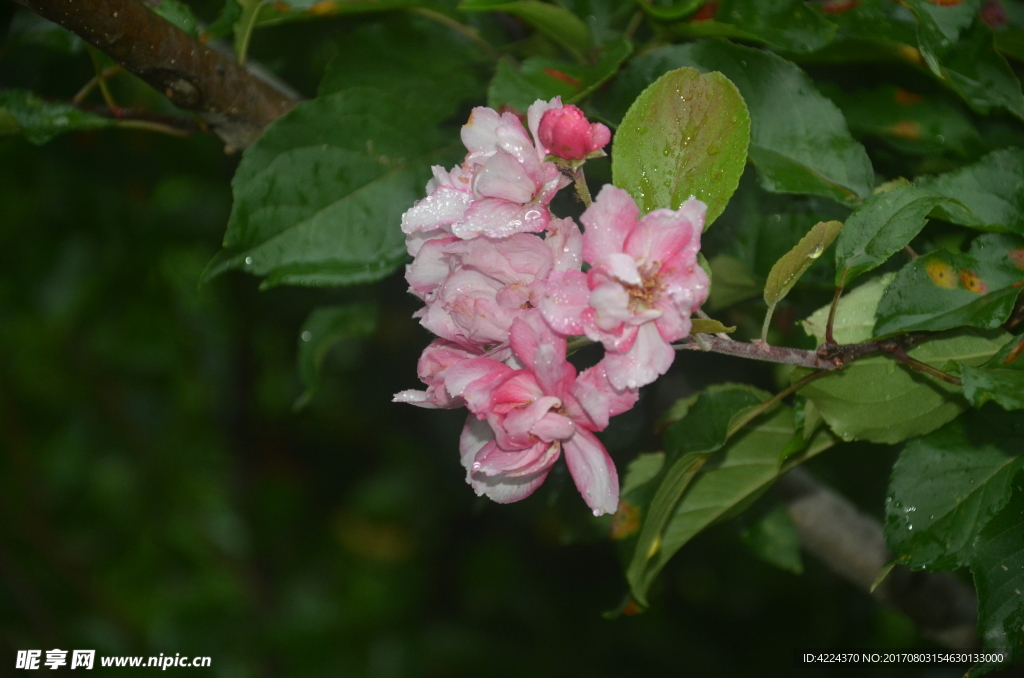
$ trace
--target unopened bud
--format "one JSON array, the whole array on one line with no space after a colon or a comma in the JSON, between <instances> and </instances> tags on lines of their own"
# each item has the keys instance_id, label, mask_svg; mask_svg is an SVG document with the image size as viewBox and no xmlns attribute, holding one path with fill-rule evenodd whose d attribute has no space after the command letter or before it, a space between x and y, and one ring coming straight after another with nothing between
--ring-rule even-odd
<instances>
[{"instance_id":1,"label":"unopened bud","mask_svg":"<svg viewBox=\"0 0 1024 678\"><path fill-rule=\"evenodd\" d=\"M583 111L572 104L563 107L550 109L545 112L539 126L539 138L547 153L566 160L581 160L607 145L611 138L611 131L603 124L588 122Z\"/></svg>"}]
</instances>

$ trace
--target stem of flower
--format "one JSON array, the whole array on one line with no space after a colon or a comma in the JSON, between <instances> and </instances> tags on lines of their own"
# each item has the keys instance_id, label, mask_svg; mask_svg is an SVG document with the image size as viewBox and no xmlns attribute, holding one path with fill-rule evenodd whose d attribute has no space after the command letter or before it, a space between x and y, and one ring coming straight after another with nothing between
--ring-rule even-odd
<instances>
[{"instance_id":1,"label":"stem of flower","mask_svg":"<svg viewBox=\"0 0 1024 678\"><path fill-rule=\"evenodd\" d=\"M587 185L582 165L573 172L574 183L577 193L585 206L589 207L592 203L592 199Z\"/></svg>"}]
</instances>

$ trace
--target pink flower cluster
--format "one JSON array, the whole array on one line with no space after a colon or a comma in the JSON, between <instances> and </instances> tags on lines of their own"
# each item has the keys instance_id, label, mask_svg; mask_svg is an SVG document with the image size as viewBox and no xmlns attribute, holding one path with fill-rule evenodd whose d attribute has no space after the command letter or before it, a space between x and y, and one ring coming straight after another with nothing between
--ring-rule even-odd
<instances>
[{"instance_id":1,"label":"pink flower cluster","mask_svg":"<svg viewBox=\"0 0 1024 678\"><path fill-rule=\"evenodd\" d=\"M619 489L616 467L595 433L606 429L610 418L633 407L640 388L666 372L675 356L671 343L689 335L691 314L706 298L709 281L696 259L705 215L705 204L692 198L677 210L659 209L641 217L633 199L622 189L606 185L582 216L584 234L572 219L553 218L548 207L556 193L572 181L564 174L600 153L611 137L606 126L588 123L580 110L557 99L535 102L527 112L529 133L517 116L482 107L474 109L461 135L468 152L462 164L448 171L436 166L425 197L403 215L402 225L413 260L405 272L411 291L426 304L416 315L423 326L439 337L424 350L417 371L427 389L398 392L394 400L429 408L466 407L470 412L460 440L461 458L474 491L503 504L529 496L544 480L562 453L579 491L596 516L617 511ZM582 337L604 344L604 359L580 373L567 359L567 338Z\"/></svg>"}]
</instances>

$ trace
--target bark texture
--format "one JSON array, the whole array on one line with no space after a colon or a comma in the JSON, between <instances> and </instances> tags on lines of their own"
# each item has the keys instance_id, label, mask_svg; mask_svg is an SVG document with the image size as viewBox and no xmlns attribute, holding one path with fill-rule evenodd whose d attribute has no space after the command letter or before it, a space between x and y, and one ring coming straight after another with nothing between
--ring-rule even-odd
<instances>
[{"instance_id":1,"label":"bark texture","mask_svg":"<svg viewBox=\"0 0 1024 678\"><path fill-rule=\"evenodd\" d=\"M78 35L165 95L179 108L196 112L225 143L229 150L245 148L259 137L266 125L293 108L294 100L255 75L229 57L208 47L148 9L138 0L16 0L23 6Z\"/></svg>"}]
</instances>

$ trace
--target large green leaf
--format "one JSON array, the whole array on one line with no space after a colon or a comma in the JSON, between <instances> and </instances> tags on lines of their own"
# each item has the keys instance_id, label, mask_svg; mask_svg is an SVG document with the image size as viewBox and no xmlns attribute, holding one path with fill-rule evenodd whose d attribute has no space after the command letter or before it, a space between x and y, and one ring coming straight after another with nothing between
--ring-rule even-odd
<instances>
[{"instance_id":1,"label":"large green leaf","mask_svg":"<svg viewBox=\"0 0 1024 678\"><path fill-rule=\"evenodd\" d=\"M998 327L1006 321L1024 284L1024 268L1011 256L1016 252L1024 253L1024 239L1010 234L986 234L976 238L967 254L955 254L945 250L939 250L918 258L905 266L886 290L877 310L876 335L882 335L901 331L922 330L936 331L962 326L969 326L990 329Z\"/></svg>"},{"instance_id":2,"label":"large green leaf","mask_svg":"<svg viewBox=\"0 0 1024 678\"><path fill-rule=\"evenodd\" d=\"M232 268L267 276L265 287L279 284L342 285L372 281L390 274L407 258L400 228L400 215L421 196L432 165L454 163L462 153L456 136L437 129L434 119L414 114L405 101L372 89L350 88L342 92L299 104L292 112L272 123L257 142L247 149L233 181L234 204L222 251L204 272L204 281Z\"/></svg>"},{"instance_id":3,"label":"large green leaf","mask_svg":"<svg viewBox=\"0 0 1024 678\"><path fill-rule=\"evenodd\" d=\"M909 243L923 228L929 215L937 206L945 203L946 199L930 191L913 186L907 185L872 196L850 215L836 243L836 285L847 284L858 276L879 266L891 256Z\"/></svg>"},{"instance_id":4,"label":"large green leaf","mask_svg":"<svg viewBox=\"0 0 1024 678\"><path fill-rule=\"evenodd\" d=\"M303 324L299 337L298 352L298 367L299 375L305 390L295 404L295 409L300 409L308 404L319 390L321 382L321 366L329 350L340 340L357 337L366 337L376 330L377 310L375 304L361 303L316 308Z\"/></svg>"},{"instance_id":5,"label":"large green leaf","mask_svg":"<svg viewBox=\"0 0 1024 678\"><path fill-rule=\"evenodd\" d=\"M1024 148L1007 148L990 153L976 163L953 172L933 177L920 178L915 183L921 188L958 201L965 209L956 210L954 205L945 217L955 223L987 230L1008 230L1024 235Z\"/></svg>"},{"instance_id":6,"label":"large green leaf","mask_svg":"<svg viewBox=\"0 0 1024 678\"><path fill-rule=\"evenodd\" d=\"M838 27L811 9L804 0L721 0L712 18L700 18L673 25L671 32L682 37L725 37L760 42L793 52L812 52L822 48L832 40Z\"/></svg>"},{"instance_id":7,"label":"large green leaf","mask_svg":"<svg viewBox=\"0 0 1024 678\"><path fill-rule=\"evenodd\" d=\"M582 62L584 56L593 45L590 32L583 20L568 10L558 5L536 0L515 0L511 2L504 0L467 0L459 5L460 10L468 12L502 12L516 16L530 23L540 31L553 39Z\"/></svg>"},{"instance_id":8,"label":"large green leaf","mask_svg":"<svg viewBox=\"0 0 1024 678\"><path fill-rule=\"evenodd\" d=\"M965 396L974 406L980 406L991 399L1006 409L1024 409L1024 336L1019 336L1010 342L989 361L977 367L961 364L961 376Z\"/></svg>"},{"instance_id":9,"label":"large green leaf","mask_svg":"<svg viewBox=\"0 0 1024 678\"><path fill-rule=\"evenodd\" d=\"M1024 466L1021 441L1024 434L1024 416L1007 414L997 409L987 408L981 411L970 412L928 435L909 442L894 465L886 505L885 536L898 561L911 567L947 570L968 564L973 554L975 538L992 517L1009 501L1013 478Z\"/></svg>"},{"instance_id":10,"label":"large green leaf","mask_svg":"<svg viewBox=\"0 0 1024 678\"><path fill-rule=\"evenodd\" d=\"M834 432L845 440L865 440L873 442L892 444L933 431L955 418L969 406L959 392L958 387L912 370L889 356L880 355L858 360L842 370L809 384L800 393L813 403ZM967 330L927 342L908 351L909 356L941 370L954 360L974 365L984 363L1008 341L1009 335L1004 332L993 331L982 333ZM799 379L807 373L805 369L794 370L793 379Z\"/></svg>"},{"instance_id":11,"label":"large green leaf","mask_svg":"<svg viewBox=\"0 0 1024 678\"><path fill-rule=\"evenodd\" d=\"M809 77L794 64L776 55L719 41L699 41L694 43L660 48L633 59L617 80L608 97L611 102L630 101L648 84L660 75L676 68L690 66L704 72L719 71L735 84L747 105L751 120L750 157L757 167L762 184L771 191L822 195L853 206L870 195L874 179L870 162L864 148L852 138L838 107L816 90Z\"/></svg>"},{"instance_id":12,"label":"large green leaf","mask_svg":"<svg viewBox=\"0 0 1024 678\"><path fill-rule=\"evenodd\" d=\"M379 89L414 102L416 114L436 120L442 120L452 115L464 100L481 98L484 89L481 64L483 56L479 48L461 36L424 19L406 15L394 15L386 20L363 25L336 42L337 51L327 67L319 88L319 96L334 94L351 87L365 86Z\"/></svg>"},{"instance_id":13,"label":"large green leaf","mask_svg":"<svg viewBox=\"0 0 1024 678\"><path fill-rule=\"evenodd\" d=\"M1009 651L1005 664L1018 663L1024 656L1024 538L1024 490L1020 489L1024 478L1018 476L1013 483L1013 491L1010 501L988 524L978 537L974 548L975 552L971 568L979 598L978 630L984 641L985 649ZM1024 434L1024 429L1018 429L1018 442ZM970 675L980 675L981 671L972 671Z\"/></svg>"},{"instance_id":14,"label":"large green leaf","mask_svg":"<svg viewBox=\"0 0 1024 678\"><path fill-rule=\"evenodd\" d=\"M815 435L804 450L782 463L782 452L795 433L792 410L780 407L748 423L726 441L726 434L737 418L763 402L769 395L747 386L727 385L710 389L699 395L684 417L670 426L666 435L666 451L680 466L680 473L668 475L674 467L672 461L666 461L666 469L649 481L658 487L647 516L656 516L657 520L645 519L640 538L627 574L634 597L642 604L646 604L648 590L654 578L677 551L704 528L725 517L755 498L783 472L833 445L836 440L824 431ZM671 504L671 511L665 523L665 508Z\"/></svg>"},{"instance_id":15,"label":"large green leaf","mask_svg":"<svg viewBox=\"0 0 1024 678\"><path fill-rule=\"evenodd\" d=\"M957 0L957 2L939 3L928 0L906 0L905 4L916 17L918 24L917 34L919 47L926 62L935 73L941 76L940 58L948 52L957 42L962 32L972 24L980 8L980 0Z\"/></svg>"},{"instance_id":16,"label":"large green leaf","mask_svg":"<svg viewBox=\"0 0 1024 678\"><path fill-rule=\"evenodd\" d=\"M555 96L561 96L563 103L568 104L580 101L613 76L632 51L632 45L625 37L603 46L593 65L581 65L543 57L531 57L524 60L518 67L508 60L500 60L488 91L488 105L493 108L508 105L523 112L537 99L549 100Z\"/></svg>"},{"instance_id":17,"label":"large green leaf","mask_svg":"<svg viewBox=\"0 0 1024 678\"><path fill-rule=\"evenodd\" d=\"M741 538L759 558L786 571L796 574L802 574L803 568L800 549L801 545L797 528L784 506L777 506L741 533Z\"/></svg>"},{"instance_id":18,"label":"large green leaf","mask_svg":"<svg viewBox=\"0 0 1024 678\"><path fill-rule=\"evenodd\" d=\"M629 191L643 212L661 208L677 209L688 197L695 196L708 205L705 228L721 214L737 186L744 167L750 135L750 120L742 98L732 83L720 73L702 74L694 68L683 68L665 74L644 91L629 109L618 130L612 152L614 184Z\"/></svg>"},{"instance_id":19,"label":"large green leaf","mask_svg":"<svg viewBox=\"0 0 1024 678\"><path fill-rule=\"evenodd\" d=\"M107 128L115 125L116 121L84 111L66 103L48 102L29 92L11 89L0 91L0 134L22 133L30 143L41 145L61 134L72 131L83 131Z\"/></svg>"}]
</instances>

